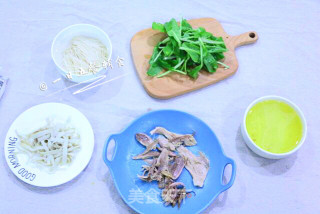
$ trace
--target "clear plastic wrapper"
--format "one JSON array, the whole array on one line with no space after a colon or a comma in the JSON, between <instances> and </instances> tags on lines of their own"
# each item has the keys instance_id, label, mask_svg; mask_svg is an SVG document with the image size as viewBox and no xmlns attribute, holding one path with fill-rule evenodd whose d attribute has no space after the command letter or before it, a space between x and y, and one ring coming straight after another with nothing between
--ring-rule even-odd
<instances>
[{"instance_id":1,"label":"clear plastic wrapper","mask_svg":"<svg viewBox=\"0 0 320 214\"><path fill-rule=\"evenodd\" d=\"M9 78L4 77L0 75L0 100L1 98L4 93L8 79Z\"/></svg>"}]
</instances>

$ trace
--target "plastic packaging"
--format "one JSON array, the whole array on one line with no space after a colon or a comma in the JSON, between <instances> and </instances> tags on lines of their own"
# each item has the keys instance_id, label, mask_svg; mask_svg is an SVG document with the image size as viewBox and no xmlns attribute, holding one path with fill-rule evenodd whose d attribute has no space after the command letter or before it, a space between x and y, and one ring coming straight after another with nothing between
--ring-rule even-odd
<instances>
[{"instance_id":1,"label":"plastic packaging","mask_svg":"<svg viewBox=\"0 0 320 214\"><path fill-rule=\"evenodd\" d=\"M0 77L0 100L5 90L8 79L8 78L1 76Z\"/></svg>"}]
</instances>

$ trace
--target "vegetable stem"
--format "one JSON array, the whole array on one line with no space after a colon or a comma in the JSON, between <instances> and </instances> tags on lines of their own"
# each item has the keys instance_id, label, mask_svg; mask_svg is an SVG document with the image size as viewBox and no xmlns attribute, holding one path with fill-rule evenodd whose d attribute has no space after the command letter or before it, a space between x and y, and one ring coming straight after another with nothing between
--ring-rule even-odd
<instances>
[{"instance_id":1,"label":"vegetable stem","mask_svg":"<svg viewBox=\"0 0 320 214\"><path fill-rule=\"evenodd\" d=\"M178 70L172 70L178 73L186 75L186 72L185 72Z\"/></svg>"},{"instance_id":2,"label":"vegetable stem","mask_svg":"<svg viewBox=\"0 0 320 214\"><path fill-rule=\"evenodd\" d=\"M182 71L174 69L173 70L169 70L163 73L158 75L157 78L160 78L167 75L172 72L176 72L181 74L186 75L186 73Z\"/></svg>"},{"instance_id":3,"label":"vegetable stem","mask_svg":"<svg viewBox=\"0 0 320 214\"><path fill-rule=\"evenodd\" d=\"M169 70L163 73L158 75L157 78L160 78L172 72L173 71Z\"/></svg>"},{"instance_id":4,"label":"vegetable stem","mask_svg":"<svg viewBox=\"0 0 320 214\"><path fill-rule=\"evenodd\" d=\"M158 54L153 61L156 62L159 57L163 51L163 48Z\"/></svg>"},{"instance_id":5,"label":"vegetable stem","mask_svg":"<svg viewBox=\"0 0 320 214\"><path fill-rule=\"evenodd\" d=\"M175 69L179 67L185 60L183 60L177 64L174 68Z\"/></svg>"},{"instance_id":6,"label":"vegetable stem","mask_svg":"<svg viewBox=\"0 0 320 214\"><path fill-rule=\"evenodd\" d=\"M225 67L225 69L229 69L230 67L227 65L219 61L217 63Z\"/></svg>"},{"instance_id":7,"label":"vegetable stem","mask_svg":"<svg viewBox=\"0 0 320 214\"><path fill-rule=\"evenodd\" d=\"M168 42L169 40L170 42L170 38L168 37L166 38L162 41L161 40L160 44L164 44Z\"/></svg>"}]
</instances>

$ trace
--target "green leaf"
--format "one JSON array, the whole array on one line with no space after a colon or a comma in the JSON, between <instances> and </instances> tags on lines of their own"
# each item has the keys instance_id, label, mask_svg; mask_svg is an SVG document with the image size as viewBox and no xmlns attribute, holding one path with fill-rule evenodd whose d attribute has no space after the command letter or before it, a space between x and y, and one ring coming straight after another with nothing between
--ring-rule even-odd
<instances>
[{"instance_id":1,"label":"green leaf","mask_svg":"<svg viewBox=\"0 0 320 214\"><path fill-rule=\"evenodd\" d=\"M168 42L167 44L163 49L164 55L167 56L171 56L173 54L174 50L173 51L173 46L172 42Z\"/></svg>"},{"instance_id":2,"label":"green leaf","mask_svg":"<svg viewBox=\"0 0 320 214\"><path fill-rule=\"evenodd\" d=\"M190 71L189 71L188 75L193 78L195 79L197 78L199 74L198 74L201 69L202 69L203 65L203 53L202 46L200 46L200 57L201 61L200 65L197 66Z\"/></svg>"},{"instance_id":3,"label":"green leaf","mask_svg":"<svg viewBox=\"0 0 320 214\"><path fill-rule=\"evenodd\" d=\"M208 71L208 72L212 73L215 72L218 67L217 61L214 58L211 54L207 54L209 55L205 56L203 60L206 67Z\"/></svg>"},{"instance_id":4,"label":"green leaf","mask_svg":"<svg viewBox=\"0 0 320 214\"><path fill-rule=\"evenodd\" d=\"M228 49L220 47L221 46L211 46L213 47L209 46L206 46L207 49L209 53L221 53L229 51L228 50Z\"/></svg>"},{"instance_id":5,"label":"green leaf","mask_svg":"<svg viewBox=\"0 0 320 214\"><path fill-rule=\"evenodd\" d=\"M174 38L170 38L171 43L172 43L174 54L178 57L182 57L182 55L180 54L182 54L179 48L179 44L178 43Z\"/></svg>"},{"instance_id":6,"label":"green leaf","mask_svg":"<svg viewBox=\"0 0 320 214\"><path fill-rule=\"evenodd\" d=\"M198 38L198 40L202 49L202 56L205 57L208 53L207 49L201 38Z\"/></svg>"},{"instance_id":7,"label":"green leaf","mask_svg":"<svg viewBox=\"0 0 320 214\"><path fill-rule=\"evenodd\" d=\"M154 64L150 66L147 72L148 75L151 76L155 76L159 74L163 69L162 67L156 64Z\"/></svg>"},{"instance_id":8,"label":"green leaf","mask_svg":"<svg viewBox=\"0 0 320 214\"><path fill-rule=\"evenodd\" d=\"M200 71L203 65L201 65L201 64L197 66L188 72L188 75L193 78L196 79L198 76L199 71Z\"/></svg>"},{"instance_id":9,"label":"green leaf","mask_svg":"<svg viewBox=\"0 0 320 214\"><path fill-rule=\"evenodd\" d=\"M154 22L152 24L152 28L153 30L157 30L164 33L166 32L164 25L160 23Z\"/></svg>"},{"instance_id":10,"label":"green leaf","mask_svg":"<svg viewBox=\"0 0 320 214\"><path fill-rule=\"evenodd\" d=\"M180 47L181 42L180 40L181 36L180 31L180 26L179 28L178 24L175 19L171 19L170 22L166 22L164 25L166 31L168 35L168 36L173 37L178 43Z\"/></svg>"},{"instance_id":11,"label":"green leaf","mask_svg":"<svg viewBox=\"0 0 320 214\"><path fill-rule=\"evenodd\" d=\"M151 64L156 63L159 58L160 58L161 54L163 51L164 50L161 50L157 53L158 54L153 57L155 58L151 58L149 62L149 64Z\"/></svg>"},{"instance_id":12,"label":"green leaf","mask_svg":"<svg viewBox=\"0 0 320 214\"><path fill-rule=\"evenodd\" d=\"M204 38L201 40L205 43L212 44L222 45L225 43L223 41L215 40L213 40Z\"/></svg>"},{"instance_id":13,"label":"green leaf","mask_svg":"<svg viewBox=\"0 0 320 214\"><path fill-rule=\"evenodd\" d=\"M219 60L224 59L224 57L223 53L216 53L213 55L216 60L219 61Z\"/></svg>"},{"instance_id":14,"label":"green leaf","mask_svg":"<svg viewBox=\"0 0 320 214\"><path fill-rule=\"evenodd\" d=\"M192 30L192 28L190 24L185 20L187 19L182 19L181 23L180 24L183 32L184 32L188 30Z\"/></svg>"},{"instance_id":15,"label":"green leaf","mask_svg":"<svg viewBox=\"0 0 320 214\"><path fill-rule=\"evenodd\" d=\"M171 65L170 60L163 60L161 57L158 61L159 65L161 66L165 69L169 70L173 69L173 65Z\"/></svg>"},{"instance_id":16,"label":"green leaf","mask_svg":"<svg viewBox=\"0 0 320 214\"><path fill-rule=\"evenodd\" d=\"M200 47L197 45L189 43L184 42L180 48L182 50L186 51L191 58L194 62L200 62Z\"/></svg>"}]
</instances>

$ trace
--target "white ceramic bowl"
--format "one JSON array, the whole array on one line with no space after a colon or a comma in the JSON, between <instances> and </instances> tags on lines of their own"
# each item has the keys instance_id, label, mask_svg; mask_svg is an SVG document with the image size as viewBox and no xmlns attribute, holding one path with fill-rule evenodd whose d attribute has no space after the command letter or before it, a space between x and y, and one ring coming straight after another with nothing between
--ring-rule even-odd
<instances>
[{"instance_id":1,"label":"white ceramic bowl","mask_svg":"<svg viewBox=\"0 0 320 214\"><path fill-rule=\"evenodd\" d=\"M57 67L60 74L66 78L67 71L62 67L62 56L63 51L67 48L72 38L76 36L85 36L95 38L99 40L106 46L108 53L108 60L112 59L111 58L112 50L112 45L109 36L101 29L93 25L87 24L75 24L65 28L57 34L52 43L51 50L51 55L54 62ZM69 80L77 83L81 82L86 81L90 82L90 79L94 79L99 76L100 76L106 72L106 69L102 69L95 74L92 74L83 76L77 75L72 75L72 79Z\"/></svg>"},{"instance_id":2,"label":"white ceramic bowl","mask_svg":"<svg viewBox=\"0 0 320 214\"><path fill-rule=\"evenodd\" d=\"M302 112L294 103L289 100L279 96L271 95L269 96L265 96L257 99L252 102L247 108L245 112L243 120L241 125L241 129L242 135L246 143L251 150L257 154L263 157L271 159L279 159L284 158L294 153L301 147L305 140L307 133L307 127L305 118ZM272 153L264 150L255 144L250 137L247 131L246 126L246 118L249 111L253 106L259 102L263 101L265 100L276 100L281 101L289 105L297 112L301 119L303 127L303 135L299 144L292 150L288 152L279 154L277 153Z\"/></svg>"}]
</instances>

